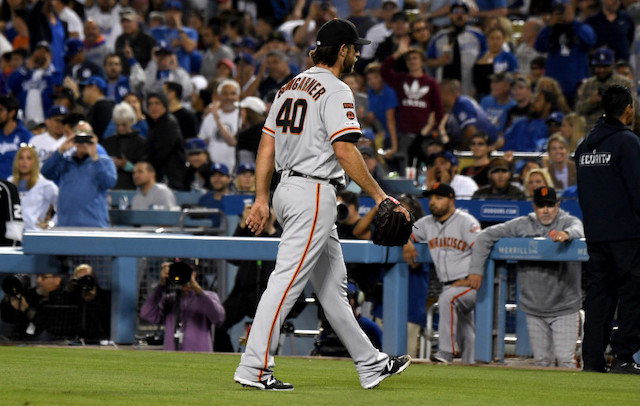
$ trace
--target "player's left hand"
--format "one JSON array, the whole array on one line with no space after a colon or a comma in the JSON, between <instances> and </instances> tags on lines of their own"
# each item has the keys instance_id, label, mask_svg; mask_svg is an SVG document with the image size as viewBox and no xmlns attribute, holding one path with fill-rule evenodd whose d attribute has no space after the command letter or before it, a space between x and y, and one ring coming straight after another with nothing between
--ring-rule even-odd
<instances>
[{"instance_id":1,"label":"player's left hand","mask_svg":"<svg viewBox=\"0 0 640 406\"><path fill-rule=\"evenodd\" d=\"M549 235L553 242L565 242L570 240L570 236L564 231L560 231L552 230L549 234Z\"/></svg>"},{"instance_id":2,"label":"player's left hand","mask_svg":"<svg viewBox=\"0 0 640 406\"><path fill-rule=\"evenodd\" d=\"M269 217L269 206L268 202L264 202L256 200L253 205L246 221L248 227L255 235L259 235L263 230L266 223Z\"/></svg>"},{"instance_id":3,"label":"player's left hand","mask_svg":"<svg viewBox=\"0 0 640 406\"><path fill-rule=\"evenodd\" d=\"M482 275L473 274L469 274L467 278L468 282L468 286L476 290L480 288L482 281Z\"/></svg>"}]
</instances>

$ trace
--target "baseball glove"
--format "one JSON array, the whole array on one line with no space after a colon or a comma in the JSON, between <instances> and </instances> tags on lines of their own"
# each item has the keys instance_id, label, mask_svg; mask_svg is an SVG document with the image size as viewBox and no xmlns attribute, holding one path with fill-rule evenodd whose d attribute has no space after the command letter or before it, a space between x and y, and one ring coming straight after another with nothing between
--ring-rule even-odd
<instances>
[{"instance_id":1,"label":"baseball glove","mask_svg":"<svg viewBox=\"0 0 640 406\"><path fill-rule=\"evenodd\" d=\"M410 220L408 221L403 212L393 210L401 204L397 200L391 197L388 197L379 204L375 220L373 235L373 243L385 246L402 246L406 244L412 232L413 225L415 221L414 215L410 212Z\"/></svg>"}]
</instances>

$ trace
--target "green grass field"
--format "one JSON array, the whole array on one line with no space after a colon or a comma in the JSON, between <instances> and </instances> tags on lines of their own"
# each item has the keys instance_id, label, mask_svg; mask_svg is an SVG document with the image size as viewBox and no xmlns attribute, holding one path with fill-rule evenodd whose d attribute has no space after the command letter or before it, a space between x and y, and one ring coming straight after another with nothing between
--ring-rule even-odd
<instances>
[{"instance_id":1,"label":"green grass field","mask_svg":"<svg viewBox=\"0 0 640 406\"><path fill-rule=\"evenodd\" d=\"M232 376L239 359L238 355L175 353L146 351L74 348L14 347L0 347L0 405L278 405L475 405L640 405L640 377L550 370L518 369L503 367L472 367L413 364L402 375L391 377L374 390L364 390L360 388L354 367L350 361L325 359L277 358L276 377L296 385L293 392L267 392L241 387L233 382Z\"/></svg>"}]
</instances>

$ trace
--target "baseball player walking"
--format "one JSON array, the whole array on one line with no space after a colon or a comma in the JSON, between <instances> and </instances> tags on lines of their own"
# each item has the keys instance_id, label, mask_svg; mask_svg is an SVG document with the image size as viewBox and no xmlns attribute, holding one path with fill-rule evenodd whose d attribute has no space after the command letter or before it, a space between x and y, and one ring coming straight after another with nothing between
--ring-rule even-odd
<instances>
[{"instance_id":1,"label":"baseball player walking","mask_svg":"<svg viewBox=\"0 0 640 406\"><path fill-rule=\"evenodd\" d=\"M359 54L355 45L370 44L367 40L360 38L354 25L346 20L334 19L322 26L317 35L317 48L311 53L315 66L298 75L278 91L264 126L256 164L256 199L246 223L253 233L261 233L269 213L269 185L274 168L281 173L281 181L273 196L273 204L279 223L284 226L275 267L259 303L245 351L233 379L242 385L265 390L293 390L293 385L282 382L273 376L274 355L278 345L280 330L286 316L309 279L312 284L329 321L353 359L363 388L373 388L386 378L401 372L410 365L410 356L392 357L375 349L357 323L347 298L347 274L335 226L336 210L336 189L343 184L345 171L378 205L388 197L370 175L363 160L354 143L362 134L355 113L354 98L350 88L337 78L343 73L351 71ZM399 208L406 217L410 217L407 211Z\"/></svg>"},{"instance_id":2,"label":"baseball player walking","mask_svg":"<svg viewBox=\"0 0 640 406\"><path fill-rule=\"evenodd\" d=\"M438 351L430 357L432 361L442 363L451 363L456 352L461 351L463 364L475 364L475 309L477 290L481 286L482 275L469 274L471 254L471 249L481 228L479 222L471 215L455 208L455 192L448 184L437 183L423 194L429 198L429 209L432 214L417 220L411 241L428 243L430 253L439 279L443 284L443 290L439 297L439 332ZM404 256L408 263L414 263L416 259L416 250L410 241L405 245Z\"/></svg>"}]
</instances>

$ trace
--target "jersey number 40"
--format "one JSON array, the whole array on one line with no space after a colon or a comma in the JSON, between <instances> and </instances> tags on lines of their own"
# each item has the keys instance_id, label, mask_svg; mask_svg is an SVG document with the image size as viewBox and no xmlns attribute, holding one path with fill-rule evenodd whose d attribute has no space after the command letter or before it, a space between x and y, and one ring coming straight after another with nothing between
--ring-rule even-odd
<instances>
[{"instance_id":1,"label":"jersey number 40","mask_svg":"<svg viewBox=\"0 0 640 406\"><path fill-rule=\"evenodd\" d=\"M283 135L289 132L292 134L299 134L302 132L307 109L307 101L304 99L296 99L294 103L292 98L287 98L284 102L277 114L276 119L276 126L281 127Z\"/></svg>"}]
</instances>

